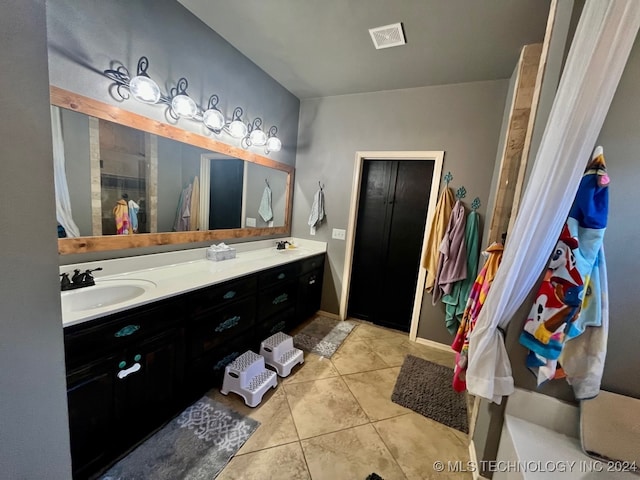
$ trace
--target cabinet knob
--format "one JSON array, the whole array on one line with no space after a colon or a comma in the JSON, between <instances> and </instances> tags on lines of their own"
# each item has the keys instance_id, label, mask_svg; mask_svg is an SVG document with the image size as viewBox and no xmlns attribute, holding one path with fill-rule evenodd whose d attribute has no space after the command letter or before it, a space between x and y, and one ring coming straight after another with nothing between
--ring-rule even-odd
<instances>
[{"instance_id":1,"label":"cabinet knob","mask_svg":"<svg viewBox=\"0 0 640 480\"><path fill-rule=\"evenodd\" d=\"M229 291L223 295L223 299L231 299L235 297L236 296L236 292L232 290Z\"/></svg>"}]
</instances>

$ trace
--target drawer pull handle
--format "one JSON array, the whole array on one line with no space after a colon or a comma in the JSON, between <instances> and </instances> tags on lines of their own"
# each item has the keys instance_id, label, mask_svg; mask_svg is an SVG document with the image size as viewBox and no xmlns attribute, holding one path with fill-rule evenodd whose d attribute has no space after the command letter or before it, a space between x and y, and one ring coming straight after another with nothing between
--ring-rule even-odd
<instances>
[{"instance_id":1,"label":"drawer pull handle","mask_svg":"<svg viewBox=\"0 0 640 480\"><path fill-rule=\"evenodd\" d=\"M118 379L123 379L127 377L129 375L139 371L141 367L140 363L135 363L133 366L128 369L124 370L120 370L117 375Z\"/></svg>"},{"instance_id":2,"label":"drawer pull handle","mask_svg":"<svg viewBox=\"0 0 640 480\"><path fill-rule=\"evenodd\" d=\"M279 322L271 328L270 333L273 334L278 332L284 329L286 323L284 322L286 321L281 321Z\"/></svg>"},{"instance_id":3,"label":"drawer pull handle","mask_svg":"<svg viewBox=\"0 0 640 480\"><path fill-rule=\"evenodd\" d=\"M239 322L242 318L239 316L235 316L228 319L221 323L215 328L215 332L221 332L228 329L235 327Z\"/></svg>"},{"instance_id":4,"label":"drawer pull handle","mask_svg":"<svg viewBox=\"0 0 640 480\"><path fill-rule=\"evenodd\" d=\"M287 301L289 297L288 298L288 294L284 293L274 298L272 302L273 305L277 305Z\"/></svg>"},{"instance_id":5,"label":"drawer pull handle","mask_svg":"<svg viewBox=\"0 0 640 480\"><path fill-rule=\"evenodd\" d=\"M310 285L312 285L316 283L316 279L314 278L312 279L310 279L309 284Z\"/></svg>"},{"instance_id":6,"label":"drawer pull handle","mask_svg":"<svg viewBox=\"0 0 640 480\"><path fill-rule=\"evenodd\" d=\"M236 291L231 290L229 291L223 295L223 298L229 300L227 299L231 299L235 297L237 293Z\"/></svg>"},{"instance_id":7,"label":"drawer pull handle","mask_svg":"<svg viewBox=\"0 0 640 480\"><path fill-rule=\"evenodd\" d=\"M129 325L124 327L113 335L118 338L128 336L133 334L139 330L141 326L137 325Z\"/></svg>"},{"instance_id":8,"label":"drawer pull handle","mask_svg":"<svg viewBox=\"0 0 640 480\"><path fill-rule=\"evenodd\" d=\"M241 354L238 352L234 352L224 357L216 363L214 367L212 368L215 370L219 370L225 367Z\"/></svg>"},{"instance_id":9,"label":"drawer pull handle","mask_svg":"<svg viewBox=\"0 0 640 480\"><path fill-rule=\"evenodd\" d=\"M281 280L285 278L286 276L286 274L284 273L280 273L277 277L277 279Z\"/></svg>"}]
</instances>

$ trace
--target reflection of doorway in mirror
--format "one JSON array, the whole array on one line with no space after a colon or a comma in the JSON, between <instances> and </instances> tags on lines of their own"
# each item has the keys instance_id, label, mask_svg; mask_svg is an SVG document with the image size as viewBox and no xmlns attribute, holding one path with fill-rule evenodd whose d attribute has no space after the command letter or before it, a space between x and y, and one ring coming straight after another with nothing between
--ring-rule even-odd
<instances>
[{"instance_id":1,"label":"reflection of doorway in mirror","mask_svg":"<svg viewBox=\"0 0 640 480\"><path fill-rule=\"evenodd\" d=\"M98 172L94 172L92 184L99 188L99 202L93 201L94 226L99 222L102 235L112 235L126 233L148 233L157 231L157 221L154 214L153 204L157 202L157 144L155 136L124 126L105 121L99 120L97 139L99 156L98 165ZM127 215L130 228L117 230L114 208L119 203L126 205L131 216Z\"/></svg>"}]
</instances>

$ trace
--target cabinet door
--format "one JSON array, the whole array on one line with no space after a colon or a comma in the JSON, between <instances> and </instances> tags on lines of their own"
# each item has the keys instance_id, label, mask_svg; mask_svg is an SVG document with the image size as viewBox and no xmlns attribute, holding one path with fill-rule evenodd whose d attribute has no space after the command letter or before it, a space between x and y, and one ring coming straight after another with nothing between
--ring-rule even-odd
<instances>
[{"instance_id":1,"label":"cabinet door","mask_svg":"<svg viewBox=\"0 0 640 480\"><path fill-rule=\"evenodd\" d=\"M323 270L315 270L301 276L299 280L297 305L296 314L296 318L299 323L302 322L317 312L320 308L322 290Z\"/></svg>"},{"instance_id":2,"label":"cabinet door","mask_svg":"<svg viewBox=\"0 0 640 480\"><path fill-rule=\"evenodd\" d=\"M74 478L83 478L107 461L112 444L114 419L114 358L108 357L68 372L67 381L68 406L73 474Z\"/></svg>"},{"instance_id":3,"label":"cabinet door","mask_svg":"<svg viewBox=\"0 0 640 480\"><path fill-rule=\"evenodd\" d=\"M122 356L118 358L118 368L115 378L116 386L115 393L118 430L115 441L121 446L130 446L158 427L173 414L178 402L178 386L181 358L178 347L179 334L177 330L171 330L141 343L126 350Z\"/></svg>"}]
</instances>

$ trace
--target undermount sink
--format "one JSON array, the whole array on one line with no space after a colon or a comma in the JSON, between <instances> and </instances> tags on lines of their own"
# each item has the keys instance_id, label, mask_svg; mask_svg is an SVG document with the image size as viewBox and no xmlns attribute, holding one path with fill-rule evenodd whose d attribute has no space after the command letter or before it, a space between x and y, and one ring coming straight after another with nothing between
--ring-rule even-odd
<instances>
[{"instance_id":1,"label":"undermount sink","mask_svg":"<svg viewBox=\"0 0 640 480\"><path fill-rule=\"evenodd\" d=\"M275 250L277 254L287 255L298 256L303 255L307 253L307 250L297 247L296 248L292 248L278 249Z\"/></svg>"},{"instance_id":2,"label":"undermount sink","mask_svg":"<svg viewBox=\"0 0 640 480\"><path fill-rule=\"evenodd\" d=\"M61 292L62 307L62 311L76 312L96 309L114 305L132 300L140 296L149 290L156 287L155 283L145 280L128 279L126 280L97 280L95 286L86 287L74 290Z\"/></svg>"}]
</instances>

